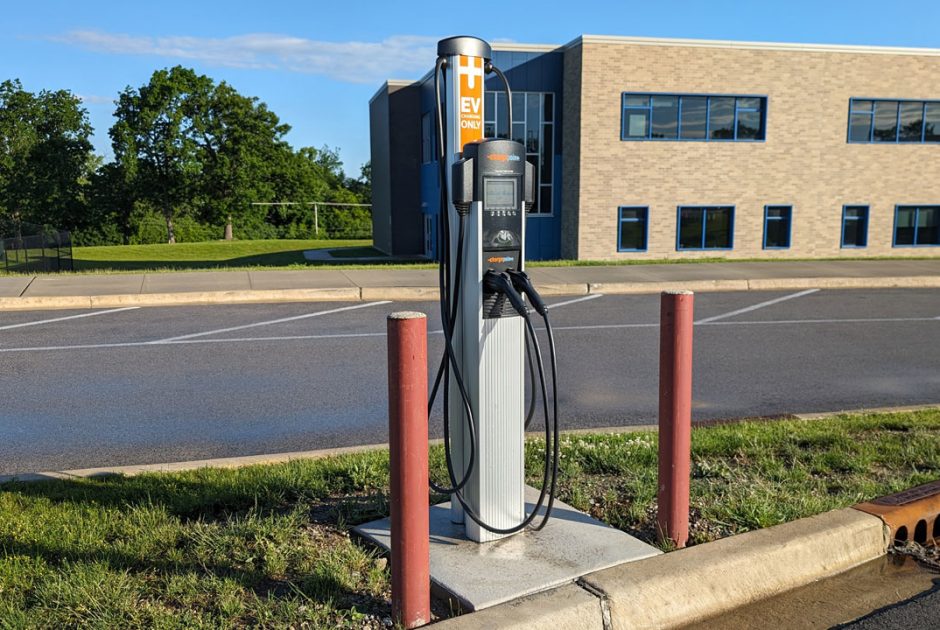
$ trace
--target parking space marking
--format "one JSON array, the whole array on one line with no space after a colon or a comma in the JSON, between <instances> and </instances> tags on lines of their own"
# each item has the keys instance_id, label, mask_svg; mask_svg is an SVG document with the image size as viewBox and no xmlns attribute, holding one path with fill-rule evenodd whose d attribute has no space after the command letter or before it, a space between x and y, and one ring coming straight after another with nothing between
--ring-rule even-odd
<instances>
[{"instance_id":1,"label":"parking space marking","mask_svg":"<svg viewBox=\"0 0 940 630\"><path fill-rule=\"evenodd\" d=\"M134 306L100 311L96 311L74 315L22 323L4 326L0 326L0 331L45 324L70 320L97 316L107 314L140 309L140 307Z\"/></svg>"},{"instance_id":2,"label":"parking space marking","mask_svg":"<svg viewBox=\"0 0 940 630\"><path fill-rule=\"evenodd\" d=\"M161 344L179 341L251 328L272 325L316 317L325 315L371 307L390 303L390 301L379 301L369 303L350 306L289 317L259 322L237 326L172 337L148 342L150 344Z\"/></svg>"},{"instance_id":3,"label":"parking space marking","mask_svg":"<svg viewBox=\"0 0 940 630\"><path fill-rule=\"evenodd\" d=\"M782 302L808 295L819 291L819 289L810 289L773 299L729 312L696 321L695 324L704 324L760 309L769 306Z\"/></svg>"},{"instance_id":4,"label":"parking space marking","mask_svg":"<svg viewBox=\"0 0 940 630\"><path fill-rule=\"evenodd\" d=\"M569 305L603 297L603 294L597 293L570 300L552 304L547 306L548 309L552 309L555 308Z\"/></svg>"}]
</instances>

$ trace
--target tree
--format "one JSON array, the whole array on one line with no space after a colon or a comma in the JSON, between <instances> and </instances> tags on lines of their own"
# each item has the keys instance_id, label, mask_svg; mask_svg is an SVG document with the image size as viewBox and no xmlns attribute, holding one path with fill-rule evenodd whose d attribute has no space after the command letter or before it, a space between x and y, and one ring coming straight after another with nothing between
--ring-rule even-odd
<instances>
[{"instance_id":1,"label":"tree","mask_svg":"<svg viewBox=\"0 0 940 630\"><path fill-rule=\"evenodd\" d=\"M24 90L18 80L0 82L0 214L12 219L73 229L87 223L85 197L96 162L90 141L92 129L80 99L66 90L44 91L34 94Z\"/></svg>"},{"instance_id":2,"label":"tree","mask_svg":"<svg viewBox=\"0 0 940 630\"><path fill-rule=\"evenodd\" d=\"M117 120L110 131L115 158L120 167L125 183L134 191L135 201L147 201L160 211L166 223L168 243L176 242L173 221L183 205L191 200L195 181L199 174L201 165L193 131L197 125L192 116L198 116L198 109L193 102L208 98L213 83L210 78L198 75L192 70L178 66L168 70L157 70L152 76L148 84L138 89L128 87L119 95L118 104L114 114Z\"/></svg>"}]
</instances>

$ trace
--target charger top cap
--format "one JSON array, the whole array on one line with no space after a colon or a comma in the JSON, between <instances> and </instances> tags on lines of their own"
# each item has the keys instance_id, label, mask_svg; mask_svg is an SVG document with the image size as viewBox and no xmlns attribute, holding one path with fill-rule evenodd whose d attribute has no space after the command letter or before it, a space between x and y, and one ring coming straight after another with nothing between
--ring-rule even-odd
<instances>
[{"instance_id":1,"label":"charger top cap","mask_svg":"<svg viewBox=\"0 0 940 630\"><path fill-rule=\"evenodd\" d=\"M483 40L472 36L455 36L438 41L437 54L440 57L460 55L474 57L480 57L488 61L492 58L492 50L490 45Z\"/></svg>"}]
</instances>

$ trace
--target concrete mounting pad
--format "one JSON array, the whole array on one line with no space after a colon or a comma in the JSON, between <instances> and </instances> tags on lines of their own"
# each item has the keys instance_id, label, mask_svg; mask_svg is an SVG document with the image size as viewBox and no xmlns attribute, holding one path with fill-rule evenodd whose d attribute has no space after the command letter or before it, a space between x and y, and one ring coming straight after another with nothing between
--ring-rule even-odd
<instances>
[{"instance_id":1,"label":"concrete mounting pad","mask_svg":"<svg viewBox=\"0 0 940 630\"><path fill-rule=\"evenodd\" d=\"M542 531L528 531L493 542L479 544L466 539L463 525L450 522L450 502L430 506L430 571L432 583L457 601L467 610L475 611L569 583L588 573L661 554L659 550L617 529L611 527L557 500L550 521ZM390 519L386 518L358 526L353 530L387 550L390 546ZM526 511L532 511L538 498L538 490L526 487Z\"/></svg>"}]
</instances>

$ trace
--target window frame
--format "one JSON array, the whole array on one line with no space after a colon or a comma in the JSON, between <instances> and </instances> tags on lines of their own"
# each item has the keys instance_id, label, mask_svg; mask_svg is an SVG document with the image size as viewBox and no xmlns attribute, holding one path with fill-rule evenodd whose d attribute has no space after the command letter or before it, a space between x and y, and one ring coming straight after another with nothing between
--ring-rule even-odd
<instances>
[{"instance_id":1,"label":"window frame","mask_svg":"<svg viewBox=\"0 0 940 630\"><path fill-rule=\"evenodd\" d=\"M764 206L764 228L762 249L767 250L781 250L790 249L792 245L793 204L768 204ZM769 221L784 221L783 217L769 217L768 210L773 209L786 208L788 212L786 219L787 223L787 246L770 246L767 244L768 224Z\"/></svg>"},{"instance_id":2,"label":"window frame","mask_svg":"<svg viewBox=\"0 0 940 630\"><path fill-rule=\"evenodd\" d=\"M707 205L681 205L677 207L676 238L676 251L730 251L734 249L734 234L736 206L732 204L711 204ZM729 209L730 211L728 247L705 247L707 228L707 215L709 209ZM681 247L681 219L683 210L702 210L702 226L701 247Z\"/></svg>"},{"instance_id":3,"label":"window frame","mask_svg":"<svg viewBox=\"0 0 940 630\"><path fill-rule=\"evenodd\" d=\"M649 248L649 206L633 205L622 205L617 207L617 253L626 253L647 252ZM622 209L640 210L644 211L643 225L644 241L644 248L624 248L621 241L622 235L622 224L626 222L631 222L638 223L642 219L622 219Z\"/></svg>"},{"instance_id":4,"label":"window frame","mask_svg":"<svg viewBox=\"0 0 940 630\"><path fill-rule=\"evenodd\" d=\"M927 111L928 105L934 105L940 108L940 100L932 99L850 97L847 119L846 141L850 144L867 144L888 145L892 144L905 145L927 144L926 145L940 144L940 140L927 140ZM875 114L878 102L897 102L898 108L895 129L895 138L893 142L889 140L876 140L874 136L875 128ZM919 141L913 140L901 140L901 112L903 103L916 103L921 102L921 136ZM852 114L867 115L869 120L868 140L853 140L851 134ZM854 110L855 103L863 101L872 102L870 111Z\"/></svg>"},{"instance_id":5,"label":"window frame","mask_svg":"<svg viewBox=\"0 0 940 630\"><path fill-rule=\"evenodd\" d=\"M899 248L940 247L940 240L936 243L917 244L917 234L920 210L923 208L935 208L940 209L940 204L936 203L930 204L895 204L894 220L892 236L892 248ZM897 230L899 210L903 208L906 209L911 208L915 208L914 221L914 235L912 244L897 244Z\"/></svg>"},{"instance_id":6,"label":"window frame","mask_svg":"<svg viewBox=\"0 0 940 630\"><path fill-rule=\"evenodd\" d=\"M625 141L691 142L760 143L766 142L768 134L768 116L770 100L769 95L755 94L688 93L668 92L640 92L622 91L621 95L620 116L621 127L620 140ZM652 137L653 118L652 97L674 97L678 98L676 138L662 138ZM682 120L682 99L687 97L700 97L706 99L705 118L705 138L681 138ZM734 138L710 138L711 112L711 102L712 98L735 98L733 122ZM624 123L626 107L626 97L649 97L646 109L648 122L645 137L631 137L625 135L626 127ZM761 112L762 138L738 138L738 116L739 112ZM763 108L746 108L738 106L738 99L756 98L762 100ZM640 110L645 108L631 105L630 109Z\"/></svg>"},{"instance_id":7,"label":"window frame","mask_svg":"<svg viewBox=\"0 0 940 630\"><path fill-rule=\"evenodd\" d=\"M842 213L840 233L840 249L865 249L868 245L868 235L870 223L870 204L844 204L842 207ZM845 242L846 210L849 208L864 208L865 212L864 223L865 221L864 240L864 245L847 245ZM855 221L859 221L860 217L852 217L851 220Z\"/></svg>"},{"instance_id":8,"label":"window frame","mask_svg":"<svg viewBox=\"0 0 940 630\"><path fill-rule=\"evenodd\" d=\"M560 174L555 167L556 152L555 147L560 131L557 126L558 99L555 91L519 90L513 92L513 96L523 95L527 105L530 94L538 97L540 106L539 116L540 120L536 125L538 132L539 153L530 152L525 142L527 162L533 154L540 157L533 166L536 177L535 192L539 203L537 212L525 211L526 219L550 218L557 217L560 210L555 198L557 181ZM505 111L500 107L500 103L505 103L505 98L500 101L501 90L484 90L484 99L492 93L493 107L488 109L484 104L484 138L503 138L499 134L499 122L505 118ZM525 130L531 126L528 119L529 107L524 107L518 110L514 105L513 112L515 119L512 123L513 127L522 124ZM552 211L543 213L541 201L542 190L548 188ZM551 181L543 182L542 157L548 157L546 171ZM551 100L551 119L545 117L545 101L549 96ZM547 148L545 144L545 132L550 129L552 137ZM486 124L492 124L494 135L490 136L486 133ZM513 135L513 128L507 131L509 140ZM543 156L543 151L547 151L549 155Z\"/></svg>"}]
</instances>

